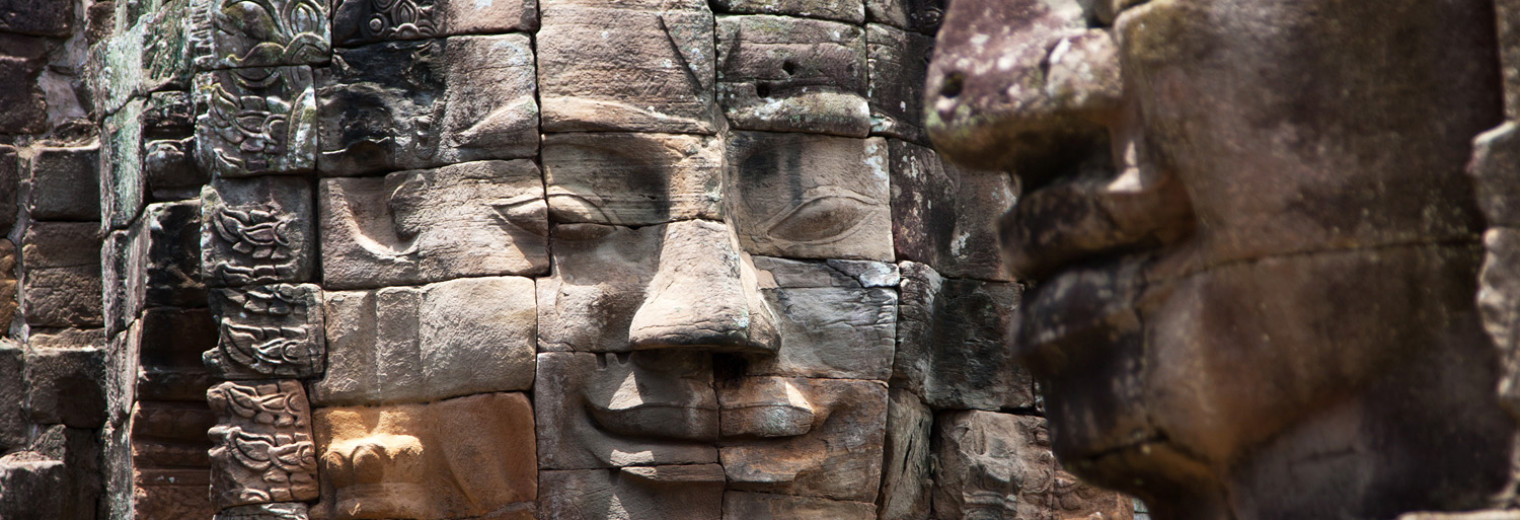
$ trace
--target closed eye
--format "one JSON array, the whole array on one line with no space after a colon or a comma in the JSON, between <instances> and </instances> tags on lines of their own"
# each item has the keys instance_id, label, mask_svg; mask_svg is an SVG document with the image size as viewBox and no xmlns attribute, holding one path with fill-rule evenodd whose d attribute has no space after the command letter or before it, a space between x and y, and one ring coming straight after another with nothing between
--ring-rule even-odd
<instances>
[{"instance_id":1,"label":"closed eye","mask_svg":"<svg viewBox=\"0 0 1520 520\"><path fill-rule=\"evenodd\" d=\"M766 228L767 234L774 238L801 243L815 243L836 240L844 237L854 230L865 217L873 204L872 200L860 194L838 187L827 187L808 191L802 202L771 219Z\"/></svg>"}]
</instances>

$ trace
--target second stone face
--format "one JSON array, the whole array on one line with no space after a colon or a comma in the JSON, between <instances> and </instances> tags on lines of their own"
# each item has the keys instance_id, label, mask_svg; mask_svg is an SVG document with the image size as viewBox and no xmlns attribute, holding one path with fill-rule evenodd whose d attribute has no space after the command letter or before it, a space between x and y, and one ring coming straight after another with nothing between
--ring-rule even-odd
<instances>
[{"instance_id":1,"label":"second stone face","mask_svg":"<svg viewBox=\"0 0 1520 520\"><path fill-rule=\"evenodd\" d=\"M718 22L718 98L734 127L751 130L810 132L863 137L870 131L870 115L867 102L867 52L865 31L854 25L779 16L746 15L719 17Z\"/></svg>"},{"instance_id":2,"label":"second stone face","mask_svg":"<svg viewBox=\"0 0 1520 520\"><path fill-rule=\"evenodd\" d=\"M467 162L435 169L397 172L384 177L331 179L322 180L323 272L328 288L364 288L423 283L466 276L535 274L547 270L547 212L539 170L530 160Z\"/></svg>"}]
</instances>

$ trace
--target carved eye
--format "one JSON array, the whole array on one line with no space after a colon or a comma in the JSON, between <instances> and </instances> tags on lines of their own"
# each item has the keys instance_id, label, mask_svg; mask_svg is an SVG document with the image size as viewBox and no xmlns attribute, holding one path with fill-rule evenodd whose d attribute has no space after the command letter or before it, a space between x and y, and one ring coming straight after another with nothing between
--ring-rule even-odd
<instances>
[{"instance_id":1,"label":"carved eye","mask_svg":"<svg viewBox=\"0 0 1520 520\"><path fill-rule=\"evenodd\" d=\"M612 234L616 228L612 226L592 224L559 224L554 229L554 234L556 239L578 241L595 240Z\"/></svg>"},{"instance_id":2,"label":"carved eye","mask_svg":"<svg viewBox=\"0 0 1520 520\"><path fill-rule=\"evenodd\" d=\"M862 195L840 188L822 188L809 191L801 203L775 217L767 228L767 233L774 238L802 243L827 241L842 238L855 228L867 214L872 201Z\"/></svg>"}]
</instances>

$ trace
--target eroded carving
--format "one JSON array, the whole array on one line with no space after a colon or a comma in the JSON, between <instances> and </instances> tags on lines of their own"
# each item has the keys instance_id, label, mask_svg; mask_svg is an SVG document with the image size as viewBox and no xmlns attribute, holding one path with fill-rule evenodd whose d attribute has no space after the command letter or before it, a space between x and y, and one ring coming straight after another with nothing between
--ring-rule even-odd
<instances>
[{"instance_id":1,"label":"eroded carving","mask_svg":"<svg viewBox=\"0 0 1520 520\"><path fill-rule=\"evenodd\" d=\"M198 58L197 63L202 68L229 68L311 64L325 62L330 51L329 36L329 0L198 0L191 7L207 11L192 17L192 24L211 24L191 30L193 35L210 40L199 47L210 52L207 58Z\"/></svg>"},{"instance_id":2,"label":"eroded carving","mask_svg":"<svg viewBox=\"0 0 1520 520\"><path fill-rule=\"evenodd\" d=\"M207 390L207 400L219 421L208 433L215 446L211 449L213 501L219 510L240 505L313 500L317 497L317 455L311 436L310 409L303 387L296 380L269 382L224 382Z\"/></svg>"},{"instance_id":3,"label":"eroded carving","mask_svg":"<svg viewBox=\"0 0 1520 520\"><path fill-rule=\"evenodd\" d=\"M322 292L316 285L277 284L236 289L218 289L211 292L211 311L219 318L219 334L216 348L205 353L205 362L215 376L226 379L304 378L321 374L324 366Z\"/></svg>"},{"instance_id":4,"label":"eroded carving","mask_svg":"<svg viewBox=\"0 0 1520 520\"><path fill-rule=\"evenodd\" d=\"M246 177L255 175L300 173L315 167L316 138L316 99L311 68L303 66L222 70L197 74L195 81L196 106L203 112L196 118L196 155L202 169L224 178ZM248 0L237 0L243 3L253 3Z\"/></svg>"},{"instance_id":5,"label":"eroded carving","mask_svg":"<svg viewBox=\"0 0 1520 520\"><path fill-rule=\"evenodd\" d=\"M313 248L311 241L312 212L309 186L304 179L292 178L262 177L243 180L225 180L203 188L201 207L201 270L208 286L230 286L303 281L310 276Z\"/></svg>"}]
</instances>

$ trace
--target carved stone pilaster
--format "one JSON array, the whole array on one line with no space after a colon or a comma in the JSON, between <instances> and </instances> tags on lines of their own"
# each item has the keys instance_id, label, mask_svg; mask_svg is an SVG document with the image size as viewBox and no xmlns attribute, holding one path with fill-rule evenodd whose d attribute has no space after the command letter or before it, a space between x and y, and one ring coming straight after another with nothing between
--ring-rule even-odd
<instances>
[{"instance_id":1,"label":"carved stone pilaster","mask_svg":"<svg viewBox=\"0 0 1520 520\"><path fill-rule=\"evenodd\" d=\"M260 379L277 377L306 378L321 375L324 365L322 292L320 287L310 284L277 284L234 289L220 289L212 291L210 302L212 312L217 316L219 335L216 347L204 353L203 359L213 375L225 379Z\"/></svg>"},{"instance_id":2,"label":"carved stone pilaster","mask_svg":"<svg viewBox=\"0 0 1520 520\"><path fill-rule=\"evenodd\" d=\"M241 505L313 500L318 496L316 454L311 434L311 412L304 389L299 382L290 380L259 382L225 382L212 387L207 393L210 408L218 417L218 424L208 432L214 446L209 453L211 459L213 500L218 510Z\"/></svg>"}]
</instances>

